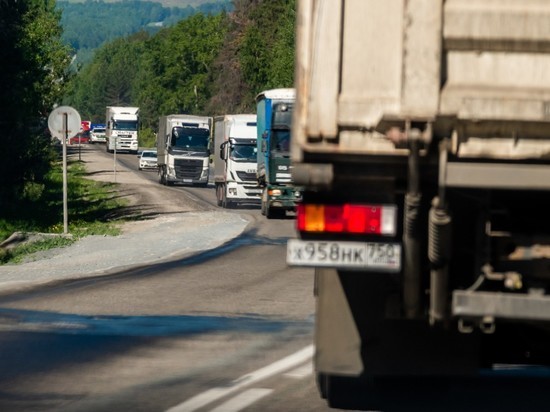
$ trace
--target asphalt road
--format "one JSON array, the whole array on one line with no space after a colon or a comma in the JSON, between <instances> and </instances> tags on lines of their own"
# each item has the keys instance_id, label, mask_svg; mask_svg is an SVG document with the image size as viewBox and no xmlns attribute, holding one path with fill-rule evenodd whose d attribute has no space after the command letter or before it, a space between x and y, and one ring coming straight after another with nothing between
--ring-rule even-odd
<instances>
[{"instance_id":1,"label":"asphalt road","mask_svg":"<svg viewBox=\"0 0 550 412\"><path fill-rule=\"evenodd\" d=\"M294 235L294 219L267 220L256 207L221 211L215 205L214 188L164 187L158 184L154 172L137 171L137 157L120 154L117 181L142 210L156 217L146 223L154 230L155 220L176 215L228 213L230 222L245 222L242 229L235 229L232 239L216 239L213 246L155 258L152 262L138 263L98 275L96 271L38 287L6 292L0 299L0 411L323 411L329 409L317 393L311 367L314 308L312 270L287 268L285 261L286 240ZM113 179L115 174L107 168L93 174L98 179ZM206 219L204 229L214 237L223 221L212 225Z\"/></svg>"}]
</instances>

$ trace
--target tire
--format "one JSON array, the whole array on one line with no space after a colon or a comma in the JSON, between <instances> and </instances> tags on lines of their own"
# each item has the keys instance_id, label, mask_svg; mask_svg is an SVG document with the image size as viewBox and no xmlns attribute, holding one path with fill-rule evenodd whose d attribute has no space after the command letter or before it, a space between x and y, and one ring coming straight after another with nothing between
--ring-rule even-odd
<instances>
[{"instance_id":1,"label":"tire","mask_svg":"<svg viewBox=\"0 0 550 412\"><path fill-rule=\"evenodd\" d=\"M266 216L267 202L267 190L268 189L264 188L261 198L261 215Z\"/></svg>"},{"instance_id":2,"label":"tire","mask_svg":"<svg viewBox=\"0 0 550 412\"><path fill-rule=\"evenodd\" d=\"M269 219L281 219L285 217L287 212L283 209L271 208L266 202L265 211L265 216Z\"/></svg>"},{"instance_id":3,"label":"tire","mask_svg":"<svg viewBox=\"0 0 550 412\"><path fill-rule=\"evenodd\" d=\"M262 199L261 204L261 215L265 216L266 214L265 207L265 203Z\"/></svg>"},{"instance_id":4,"label":"tire","mask_svg":"<svg viewBox=\"0 0 550 412\"><path fill-rule=\"evenodd\" d=\"M273 209L269 207L269 206L266 202L265 211L265 215L267 218L268 219L272 219L276 218L276 214L274 210Z\"/></svg>"},{"instance_id":5,"label":"tire","mask_svg":"<svg viewBox=\"0 0 550 412\"><path fill-rule=\"evenodd\" d=\"M221 206L224 208L229 208L229 206L230 202L227 200L226 191L226 187L225 185L221 185L220 188L221 193L221 197L222 201L221 202Z\"/></svg>"},{"instance_id":6,"label":"tire","mask_svg":"<svg viewBox=\"0 0 550 412\"><path fill-rule=\"evenodd\" d=\"M319 393L322 399L326 399L327 397L328 381L328 375L324 373L316 373L316 385Z\"/></svg>"},{"instance_id":7,"label":"tire","mask_svg":"<svg viewBox=\"0 0 550 412\"><path fill-rule=\"evenodd\" d=\"M219 184L216 184L216 194L217 206L220 207L222 206L221 187L223 187Z\"/></svg>"},{"instance_id":8,"label":"tire","mask_svg":"<svg viewBox=\"0 0 550 412\"><path fill-rule=\"evenodd\" d=\"M168 182L165 168L163 168L160 173L160 183L163 185L168 186L169 184L169 182Z\"/></svg>"}]
</instances>

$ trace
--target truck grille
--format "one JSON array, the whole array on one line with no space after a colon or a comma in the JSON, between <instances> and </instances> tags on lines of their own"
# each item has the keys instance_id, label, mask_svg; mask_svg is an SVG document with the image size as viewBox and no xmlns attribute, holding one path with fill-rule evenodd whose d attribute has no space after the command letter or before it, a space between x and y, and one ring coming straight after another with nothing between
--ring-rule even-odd
<instances>
[{"instance_id":1,"label":"truck grille","mask_svg":"<svg viewBox=\"0 0 550 412\"><path fill-rule=\"evenodd\" d=\"M256 182L256 173L250 173L242 171L236 171L237 175L240 180L246 182Z\"/></svg>"},{"instance_id":2,"label":"truck grille","mask_svg":"<svg viewBox=\"0 0 550 412\"><path fill-rule=\"evenodd\" d=\"M203 168L203 160L183 159L175 159L175 169L177 178L198 180L201 176Z\"/></svg>"}]
</instances>

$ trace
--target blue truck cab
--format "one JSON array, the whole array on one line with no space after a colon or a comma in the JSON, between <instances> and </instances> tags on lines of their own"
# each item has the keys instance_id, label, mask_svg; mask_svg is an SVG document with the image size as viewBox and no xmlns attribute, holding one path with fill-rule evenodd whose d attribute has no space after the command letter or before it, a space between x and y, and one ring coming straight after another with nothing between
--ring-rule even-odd
<instances>
[{"instance_id":1,"label":"blue truck cab","mask_svg":"<svg viewBox=\"0 0 550 412\"><path fill-rule=\"evenodd\" d=\"M284 217L287 211L295 211L297 202L301 199L301 191L293 185L291 171L290 147L292 116L295 100L295 90L291 88L273 89L261 92L256 98L257 112L257 175L258 185L262 188L261 207L262 214L269 218Z\"/></svg>"}]
</instances>

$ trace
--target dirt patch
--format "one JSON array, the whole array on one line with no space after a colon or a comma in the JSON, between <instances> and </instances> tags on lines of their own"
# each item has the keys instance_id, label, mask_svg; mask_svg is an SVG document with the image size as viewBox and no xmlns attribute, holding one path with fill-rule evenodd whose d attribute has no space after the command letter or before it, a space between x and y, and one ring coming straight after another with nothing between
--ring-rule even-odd
<instances>
[{"instance_id":1,"label":"dirt patch","mask_svg":"<svg viewBox=\"0 0 550 412\"><path fill-rule=\"evenodd\" d=\"M201 210L181 191L160 185L157 180L152 181L144 177L144 172L149 176L156 175L155 171L138 171L127 168L118 163L115 170L113 154L106 153L102 147L91 146L82 148L81 157L89 178L93 180L119 184L118 195L129 202L128 214L133 217L150 218L167 214L190 212Z\"/></svg>"}]
</instances>

